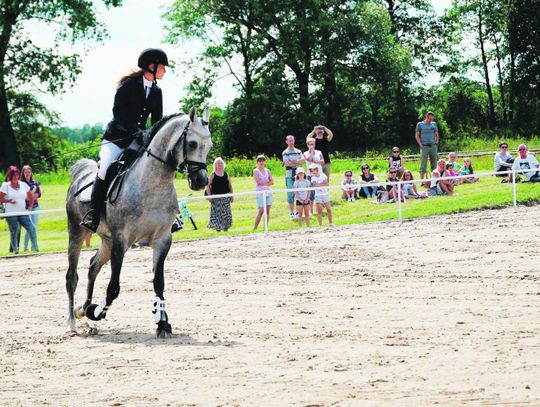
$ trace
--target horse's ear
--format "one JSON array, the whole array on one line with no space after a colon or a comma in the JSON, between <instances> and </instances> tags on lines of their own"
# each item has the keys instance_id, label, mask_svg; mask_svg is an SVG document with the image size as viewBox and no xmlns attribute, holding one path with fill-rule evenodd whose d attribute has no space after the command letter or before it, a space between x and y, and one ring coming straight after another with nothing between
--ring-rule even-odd
<instances>
[{"instance_id":1,"label":"horse's ear","mask_svg":"<svg viewBox=\"0 0 540 407\"><path fill-rule=\"evenodd\" d=\"M190 109L189 113L189 117L191 122L193 123L195 121L196 117L196 107L194 106Z\"/></svg>"},{"instance_id":2,"label":"horse's ear","mask_svg":"<svg viewBox=\"0 0 540 407\"><path fill-rule=\"evenodd\" d=\"M208 125L209 123L210 112L208 107L206 107L203 112L202 119L202 121L204 125Z\"/></svg>"}]
</instances>

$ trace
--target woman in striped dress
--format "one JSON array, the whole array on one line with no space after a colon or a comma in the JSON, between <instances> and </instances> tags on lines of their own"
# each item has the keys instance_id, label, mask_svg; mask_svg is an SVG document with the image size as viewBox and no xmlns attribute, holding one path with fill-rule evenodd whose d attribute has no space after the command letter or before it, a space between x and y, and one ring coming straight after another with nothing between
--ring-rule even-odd
<instances>
[{"instance_id":1,"label":"woman in striped dress","mask_svg":"<svg viewBox=\"0 0 540 407\"><path fill-rule=\"evenodd\" d=\"M208 199L211 205L210 218L207 228L213 229L217 231L226 231L232 226L232 217L231 204L235 198L229 197ZM214 171L209 177L208 184L206 188L207 195L213 195L233 193L233 189L232 184L228 175L224 170L226 165L222 158L218 157L214 161L213 165Z\"/></svg>"}]
</instances>

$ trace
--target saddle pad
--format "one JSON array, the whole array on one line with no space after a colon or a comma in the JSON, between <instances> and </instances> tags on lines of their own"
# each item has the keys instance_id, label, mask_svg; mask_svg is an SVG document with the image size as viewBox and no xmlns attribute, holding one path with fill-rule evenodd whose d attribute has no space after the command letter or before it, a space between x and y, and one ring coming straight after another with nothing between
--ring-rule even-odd
<instances>
[{"instance_id":1,"label":"saddle pad","mask_svg":"<svg viewBox=\"0 0 540 407\"><path fill-rule=\"evenodd\" d=\"M93 185L83 190L78 197L80 202L85 203L89 203L91 200L91 196L93 188Z\"/></svg>"}]
</instances>

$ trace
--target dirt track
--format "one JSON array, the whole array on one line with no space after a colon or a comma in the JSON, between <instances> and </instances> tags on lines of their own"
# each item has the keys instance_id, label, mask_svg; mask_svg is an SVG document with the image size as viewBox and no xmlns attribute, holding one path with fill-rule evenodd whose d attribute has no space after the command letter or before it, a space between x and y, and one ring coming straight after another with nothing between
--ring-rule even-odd
<instances>
[{"instance_id":1,"label":"dirt track","mask_svg":"<svg viewBox=\"0 0 540 407\"><path fill-rule=\"evenodd\" d=\"M479 212L417 220L401 226L390 223L310 230L306 232L220 238L173 245L166 266L166 305L176 336L171 340L154 339L151 253L148 249L129 251L124 265L121 294L103 322L79 322L79 337L64 336L67 301L63 282L67 265L65 253L0 260L0 405L148 406L153 405L329 406L384 405L540 405L540 274L538 270L540 246L538 207ZM80 264L77 304L84 300L87 265L92 252L84 252ZM96 283L96 302L103 297L110 272L106 266Z\"/></svg>"}]
</instances>

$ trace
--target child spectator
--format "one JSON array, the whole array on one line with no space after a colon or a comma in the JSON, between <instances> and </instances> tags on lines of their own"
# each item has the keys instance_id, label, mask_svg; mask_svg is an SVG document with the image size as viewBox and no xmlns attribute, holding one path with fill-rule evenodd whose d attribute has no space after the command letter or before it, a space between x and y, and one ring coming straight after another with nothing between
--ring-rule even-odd
<instances>
[{"instance_id":1,"label":"child spectator","mask_svg":"<svg viewBox=\"0 0 540 407\"><path fill-rule=\"evenodd\" d=\"M449 162L447 162L445 168L446 168L447 176L452 177L458 176L459 174L454 169L454 164ZM458 185L461 181L460 177L455 179L451 180L448 180L454 184L452 185Z\"/></svg>"},{"instance_id":2,"label":"child spectator","mask_svg":"<svg viewBox=\"0 0 540 407\"><path fill-rule=\"evenodd\" d=\"M398 147L393 147L392 152L390 155L389 160L389 169L394 167L397 171L397 177L400 178L402 177L404 170L403 160L402 156Z\"/></svg>"},{"instance_id":3,"label":"child spectator","mask_svg":"<svg viewBox=\"0 0 540 407\"><path fill-rule=\"evenodd\" d=\"M302 218L304 217L307 228L310 226L310 191L295 191L297 213L298 217L298 225L302 227ZM297 168L294 185L294 189L308 188L311 187L311 183L306 179L306 175L304 170L301 166Z\"/></svg>"},{"instance_id":4,"label":"child spectator","mask_svg":"<svg viewBox=\"0 0 540 407\"><path fill-rule=\"evenodd\" d=\"M379 181L376 175L375 175L370 172L370 168L368 164L364 163L361 168L362 173L360 175L360 195L366 198L375 198L377 195L377 191L379 186L378 183Z\"/></svg>"},{"instance_id":5,"label":"child spectator","mask_svg":"<svg viewBox=\"0 0 540 407\"><path fill-rule=\"evenodd\" d=\"M350 202L355 200L357 195L357 187L356 182L353 177L352 171L348 170L344 172L344 179L342 182L342 199L346 199Z\"/></svg>"},{"instance_id":6,"label":"child spectator","mask_svg":"<svg viewBox=\"0 0 540 407\"><path fill-rule=\"evenodd\" d=\"M386 186L386 190L388 193L388 198L391 200L397 201L399 195L398 192L398 188L401 188L397 185L393 185L387 184ZM397 177L397 169L393 168L389 168L388 174L387 183L394 182L398 182L399 180ZM402 194L400 198L403 198Z\"/></svg>"},{"instance_id":7,"label":"child spectator","mask_svg":"<svg viewBox=\"0 0 540 407\"><path fill-rule=\"evenodd\" d=\"M317 213L319 226L322 226L322 214L323 204L326 209L329 225L330 226L335 226L332 222L332 213L330 203L329 190L326 188L315 190L315 201L317 209ZM311 182L313 187L328 186L328 180L327 176L323 173L321 173L317 165L312 163L309 168L312 173Z\"/></svg>"},{"instance_id":8,"label":"child spectator","mask_svg":"<svg viewBox=\"0 0 540 407\"><path fill-rule=\"evenodd\" d=\"M421 191L418 191L416 185L413 181L413 176L410 170L405 170L403 174L403 178L401 179L405 182L402 184L403 190L403 196L408 199L422 199L427 198L427 194Z\"/></svg>"},{"instance_id":9,"label":"child spectator","mask_svg":"<svg viewBox=\"0 0 540 407\"><path fill-rule=\"evenodd\" d=\"M472 175L461 179L463 183L473 183L479 181L479 177L477 176L473 176L474 172L471 159L467 157L468 158L464 158L464 165L461 167L460 171L460 175Z\"/></svg>"},{"instance_id":10,"label":"child spectator","mask_svg":"<svg viewBox=\"0 0 540 407\"><path fill-rule=\"evenodd\" d=\"M253 171L253 175L255 183L255 191L267 191L266 196L266 206L265 208L264 198L262 193L256 195L258 210L255 221L254 230L256 230L266 208L267 219L269 222L269 214L272 201L272 194L268 192L273 184L274 183L273 178L269 169L265 168L266 160L265 155L259 155L257 158L257 167Z\"/></svg>"},{"instance_id":11,"label":"child spectator","mask_svg":"<svg viewBox=\"0 0 540 407\"><path fill-rule=\"evenodd\" d=\"M311 180L312 173L310 170L310 166L315 163L319 169L319 173L323 173L323 168L322 166L325 162L323 155L321 151L315 149L316 144L316 140L309 136L306 139L306 143L308 150L304 153L304 157L306 164L306 169L308 172L307 180ZM311 212L313 215L313 206L315 195L315 191L311 191L310 196L311 205L310 206Z\"/></svg>"}]
</instances>

